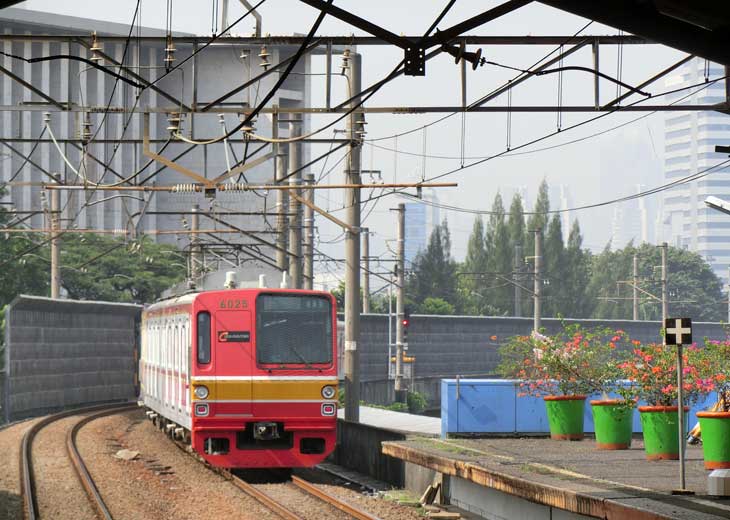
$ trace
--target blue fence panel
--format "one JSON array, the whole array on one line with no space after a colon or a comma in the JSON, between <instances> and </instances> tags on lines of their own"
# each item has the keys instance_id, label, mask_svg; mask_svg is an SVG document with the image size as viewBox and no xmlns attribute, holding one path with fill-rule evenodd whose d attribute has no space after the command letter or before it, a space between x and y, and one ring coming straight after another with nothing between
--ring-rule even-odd
<instances>
[{"instance_id":1,"label":"blue fence panel","mask_svg":"<svg viewBox=\"0 0 730 520\"><path fill-rule=\"evenodd\" d=\"M511 380L475 379L457 379L443 379L442 384L441 421L442 436L446 437L450 433L546 433L550 432L543 399L530 396L518 397L520 382ZM688 428L692 428L696 422L696 413L713 405L717 400L717 395L713 393L705 397L692 407L689 414ZM601 399L600 394L587 397L584 412L584 431L591 433L595 431L590 403L590 399ZM633 418L633 431L637 433L642 432L639 413L635 412ZM618 397L610 394L609 397Z\"/></svg>"}]
</instances>

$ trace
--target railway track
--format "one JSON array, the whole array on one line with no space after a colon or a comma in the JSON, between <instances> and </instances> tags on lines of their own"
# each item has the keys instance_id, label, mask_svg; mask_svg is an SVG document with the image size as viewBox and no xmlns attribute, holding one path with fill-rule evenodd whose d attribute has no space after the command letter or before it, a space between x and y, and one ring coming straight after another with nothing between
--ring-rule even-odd
<instances>
[{"instance_id":1,"label":"railway track","mask_svg":"<svg viewBox=\"0 0 730 520\"><path fill-rule=\"evenodd\" d=\"M358 520L379 520L376 516L370 514L355 507L338 497L327 493L305 479L295 476L291 476L291 483L301 491ZM295 512L279 503L277 500L255 486L234 475L230 472L226 472L230 477L233 484L266 507L272 510L283 519L288 520L303 520L303 518Z\"/></svg>"},{"instance_id":2,"label":"railway track","mask_svg":"<svg viewBox=\"0 0 730 520\"><path fill-rule=\"evenodd\" d=\"M189 446L175 439L174 444L183 451L191 455L199 462L212 471L221 475L246 494L274 512L284 520L304 520L302 516L279 502L278 500L256 486L235 475L231 471L211 466L204 460L189 450ZM290 482L299 490L358 520L380 520L376 516L357 508L345 501L324 491L305 479L293 475Z\"/></svg>"},{"instance_id":3,"label":"railway track","mask_svg":"<svg viewBox=\"0 0 730 520\"><path fill-rule=\"evenodd\" d=\"M136 404L118 404L107 404L69 410L47 416L33 425L23 436L20 454L20 470L21 492L25 518L29 520L36 520L38 516L38 506L33 468L32 450L33 440L40 431L47 426L62 419L76 415L84 415L73 426L69 431L66 440L67 453L74 469L94 508L100 518L111 520L112 518L76 446L76 436L80 428L87 423L104 416L135 408Z\"/></svg>"}]
</instances>

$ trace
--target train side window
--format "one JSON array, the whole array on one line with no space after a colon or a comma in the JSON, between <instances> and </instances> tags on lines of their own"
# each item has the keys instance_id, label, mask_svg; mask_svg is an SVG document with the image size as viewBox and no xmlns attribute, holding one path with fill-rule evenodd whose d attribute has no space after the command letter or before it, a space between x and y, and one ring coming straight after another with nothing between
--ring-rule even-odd
<instances>
[{"instance_id":1,"label":"train side window","mask_svg":"<svg viewBox=\"0 0 730 520\"><path fill-rule=\"evenodd\" d=\"M206 364L210 363L211 357L211 325L210 314L207 312L199 312L197 316L197 361L201 364Z\"/></svg>"}]
</instances>

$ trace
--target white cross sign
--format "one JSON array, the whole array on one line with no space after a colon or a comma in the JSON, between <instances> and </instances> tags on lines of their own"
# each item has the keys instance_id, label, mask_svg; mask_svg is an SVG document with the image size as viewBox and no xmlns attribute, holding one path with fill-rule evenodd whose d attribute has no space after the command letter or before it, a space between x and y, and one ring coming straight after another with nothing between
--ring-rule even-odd
<instances>
[{"instance_id":1,"label":"white cross sign","mask_svg":"<svg viewBox=\"0 0 730 520\"><path fill-rule=\"evenodd\" d=\"M692 344L692 324L690 318L669 318L665 320L665 345L688 345Z\"/></svg>"}]
</instances>

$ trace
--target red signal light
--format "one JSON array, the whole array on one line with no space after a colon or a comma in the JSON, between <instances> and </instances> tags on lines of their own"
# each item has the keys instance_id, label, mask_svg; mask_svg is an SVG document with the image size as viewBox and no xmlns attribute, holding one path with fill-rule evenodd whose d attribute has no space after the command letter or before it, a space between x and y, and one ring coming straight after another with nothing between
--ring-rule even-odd
<instances>
[{"instance_id":1,"label":"red signal light","mask_svg":"<svg viewBox=\"0 0 730 520\"><path fill-rule=\"evenodd\" d=\"M407 319L402 319L402 326L404 327L408 327L409 325L409 320Z\"/></svg>"}]
</instances>

